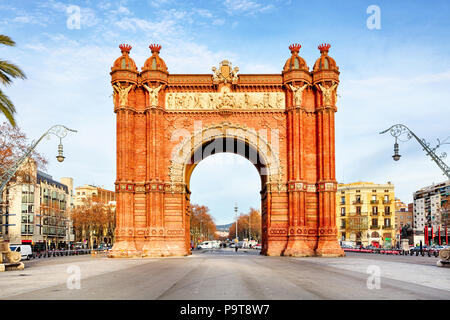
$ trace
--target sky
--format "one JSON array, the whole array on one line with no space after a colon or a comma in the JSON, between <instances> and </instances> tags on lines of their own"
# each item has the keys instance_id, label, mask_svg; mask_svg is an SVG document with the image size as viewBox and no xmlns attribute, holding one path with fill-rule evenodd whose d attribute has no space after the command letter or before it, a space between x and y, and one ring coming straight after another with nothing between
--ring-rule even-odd
<instances>
[{"instance_id":1,"label":"sky","mask_svg":"<svg viewBox=\"0 0 450 320\"><path fill-rule=\"evenodd\" d=\"M15 104L17 123L31 140L37 138L53 125L62 124L79 132L67 136L63 141L66 160L59 164L55 158L59 141L54 137L37 148L49 161L46 171L56 179L68 176L73 177L75 186L92 183L113 190L115 178L115 121L109 72L114 60L120 56L119 43L129 43L133 47L131 54L139 69L150 55L149 43L162 44L161 57L165 60L170 73L211 73L211 68L226 59L239 68L241 73L280 73L290 54L288 47L291 43L301 43L300 54L311 68L319 55L318 44L326 42L331 44L330 54L336 61L341 73L336 118L336 175L338 182L369 181L379 183L390 181L395 185L396 196L406 203L411 202L413 192L422 187L446 180L439 168L427 157L416 141L400 143L401 161L392 161L394 139L388 134L380 135L379 132L397 123L405 124L419 136L433 144L450 136L450 92L448 85L450 78L450 19L450 1L358 1L232 0L76 1L0 1L0 34L10 35L17 44L14 48L0 47L0 57L18 64L27 75L27 80L15 80L13 86L2 88ZM217 224L230 223L234 218L234 203L241 213L260 206L260 179L255 168L244 158L231 154L219 154L205 159L195 168L191 181L191 201L208 206ZM443 145L440 150L449 152L449 145Z\"/></svg>"}]
</instances>

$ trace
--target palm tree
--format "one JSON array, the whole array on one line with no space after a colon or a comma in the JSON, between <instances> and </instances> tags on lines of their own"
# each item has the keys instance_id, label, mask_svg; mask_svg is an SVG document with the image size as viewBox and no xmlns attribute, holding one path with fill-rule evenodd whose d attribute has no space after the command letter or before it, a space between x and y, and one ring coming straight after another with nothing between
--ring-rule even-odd
<instances>
[{"instance_id":1,"label":"palm tree","mask_svg":"<svg viewBox=\"0 0 450 320\"><path fill-rule=\"evenodd\" d=\"M24 79L26 78L25 74L21 71L19 67L5 60L0 60L0 83L6 86L12 84L12 78L19 78ZM0 112L4 114L12 126L16 125L14 117L14 114L16 111L14 106L10 99L5 95L0 88ZM0 35L0 43L9 46L15 46L15 42L9 37L5 35Z\"/></svg>"}]
</instances>

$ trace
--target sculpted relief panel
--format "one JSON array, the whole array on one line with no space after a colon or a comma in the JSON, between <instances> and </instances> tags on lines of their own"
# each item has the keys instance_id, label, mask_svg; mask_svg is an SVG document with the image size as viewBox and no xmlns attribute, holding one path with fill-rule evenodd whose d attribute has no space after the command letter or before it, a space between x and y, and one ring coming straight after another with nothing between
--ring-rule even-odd
<instances>
[{"instance_id":1,"label":"sculpted relief panel","mask_svg":"<svg viewBox=\"0 0 450 320\"><path fill-rule=\"evenodd\" d=\"M247 110L258 109L285 109L285 96L283 92L230 92L228 87L224 87L221 92L199 93L185 92L169 93L165 96L166 101L165 105L167 110L209 110L232 109L243 109Z\"/></svg>"}]
</instances>

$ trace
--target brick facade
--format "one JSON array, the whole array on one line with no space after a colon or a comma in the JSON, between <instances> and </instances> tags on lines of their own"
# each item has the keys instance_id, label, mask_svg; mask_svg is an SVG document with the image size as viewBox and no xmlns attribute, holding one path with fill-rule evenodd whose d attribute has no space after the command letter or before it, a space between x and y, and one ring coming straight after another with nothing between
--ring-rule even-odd
<instances>
[{"instance_id":1,"label":"brick facade","mask_svg":"<svg viewBox=\"0 0 450 320\"><path fill-rule=\"evenodd\" d=\"M122 56L115 61L111 74L114 91L114 110L117 115L116 243L110 257L190 255L189 208L189 183L191 174L196 165L205 155L226 151L243 155L253 162L260 173L262 181L261 199L262 203L262 253L268 255L312 256L344 256L337 240L336 217L335 141L334 114L336 110L336 87L339 82L339 71L333 59L328 56L329 45L319 45L321 55L311 72L299 54L300 45L290 45L291 56L287 61L281 74L237 75L237 67L233 71L228 61L223 61L219 70L213 68L214 74L182 75L171 75L159 53L161 45L150 45L152 55L139 73L129 54L131 47L121 44ZM253 98L261 101L258 105L247 102ZM236 102L239 96L246 101ZM195 107L187 108L188 102Z\"/></svg>"}]
</instances>

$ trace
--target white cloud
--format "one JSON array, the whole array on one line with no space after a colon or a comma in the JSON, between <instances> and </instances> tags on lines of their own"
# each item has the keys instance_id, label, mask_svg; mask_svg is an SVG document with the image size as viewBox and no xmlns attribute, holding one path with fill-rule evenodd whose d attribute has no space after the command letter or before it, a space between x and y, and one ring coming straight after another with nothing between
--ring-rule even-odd
<instances>
[{"instance_id":1,"label":"white cloud","mask_svg":"<svg viewBox=\"0 0 450 320\"><path fill-rule=\"evenodd\" d=\"M214 19L212 22L213 25L217 25L220 26L225 24L225 20L223 19Z\"/></svg>"},{"instance_id":2,"label":"white cloud","mask_svg":"<svg viewBox=\"0 0 450 320\"><path fill-rule=\"evenodd\" d=\"M229 14L252 14L263 13L268 11L274 8L273 4L263 5L255 1L247 0L224 0L224 4Z\"/></svg>"}]
</instances>

